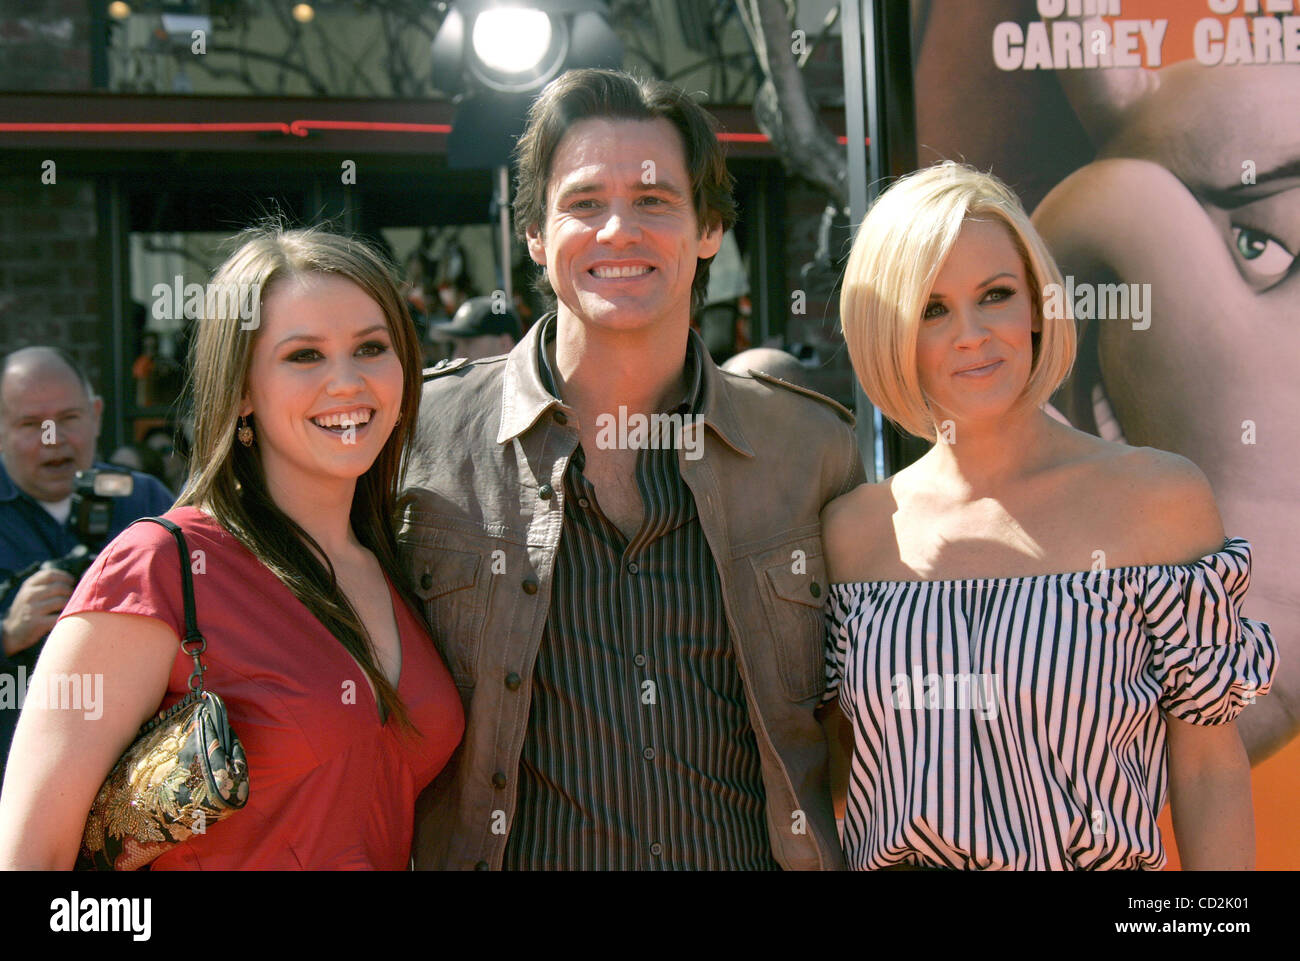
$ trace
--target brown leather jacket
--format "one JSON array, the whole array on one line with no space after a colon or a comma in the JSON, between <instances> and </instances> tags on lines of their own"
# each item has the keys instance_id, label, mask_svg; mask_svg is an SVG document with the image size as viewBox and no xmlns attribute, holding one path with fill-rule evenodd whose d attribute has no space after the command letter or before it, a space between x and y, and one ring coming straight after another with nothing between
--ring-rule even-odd
<instances>
[{"instance_id":1,"label":"brown leather jacket","mask_svg":"<svg viewBox=\"0 0 1300 961\"><path fill-rule=\"evenodd\" d=\"M419 427L399 507L401 557L464 701L467 721L464 743L418 804L414 855L417 869L498 869L515 805L517 772L528 723L533 668L550 602L553 569L563 516L564 472L579 440L575 415L543 389L536 363L538 323L508 357L469 362L458 360L426 372ZM765 375L743 376L722 372L703 350L703 455L679 461L719 572L726 612L761 757L772 855L785 869L840 869L843 864L828 787L827 746L815 713L825 688L823 606L828 586L820 534L819 512L828 501L865 481L850 414L830 399Z\"/></svg>"}]
</instances>

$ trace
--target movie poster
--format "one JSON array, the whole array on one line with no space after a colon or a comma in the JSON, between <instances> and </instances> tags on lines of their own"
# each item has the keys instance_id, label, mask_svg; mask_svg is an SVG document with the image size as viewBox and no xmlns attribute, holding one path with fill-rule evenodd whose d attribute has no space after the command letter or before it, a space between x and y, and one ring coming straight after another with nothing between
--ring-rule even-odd
<instances>
[{"instance_id":1,"label":"movie poster","mask_svg":"<svg viewBox=\"0 0 1300 961\"><path fill-rule=\"evenodd\" d=\"M1078 427L1112 439L1174 451L1196 462L1213 485L1227 534L1250 540L1255 567L1244 613L1270 623L1281 657L1272 692L1245 711L1237 724L1252 756L1258 868L1300 869L1300 739L1293 737L1300 716L1300 310L1300 0L912 0L919 164L956 158L997 174L1018 192L1061 266L1080 328L1080 358L1054 405ZM1176 866L1169 810L1160 823Z\"/></svg>"}]
</instances>

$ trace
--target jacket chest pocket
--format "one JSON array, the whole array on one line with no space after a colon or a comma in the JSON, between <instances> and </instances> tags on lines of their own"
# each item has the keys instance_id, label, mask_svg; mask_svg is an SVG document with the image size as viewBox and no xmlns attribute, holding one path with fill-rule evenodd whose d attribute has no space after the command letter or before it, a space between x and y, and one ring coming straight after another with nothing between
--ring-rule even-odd
<instances>
[{"instance_id":1,"label":"jacket chest pocket","mask_svg":"<svg viewBox=\"0 0 1300 961\"><path fill-rule=\"evenodd\" d=\"M775 550L764 552L754 558L754 566L784 689L790 700L801 701L820 696L825 691L826 679L824 660L824 605L828 589L825 564L819 537L800 539Z\"/></svg>"},{"instance_id":2,"label":"jacket chest pocket","mask_svg":"<svg viewBox=\"0 0 1300 961\"><path fill-rule=\"evenodd\" d=\"M457 687L469 688L475 685L484 623L491 589L490 553L446 547L415 546L409 549L407 565L413 576L415 592L422 602L434 638Z\"/></svg>"}]
</instances>

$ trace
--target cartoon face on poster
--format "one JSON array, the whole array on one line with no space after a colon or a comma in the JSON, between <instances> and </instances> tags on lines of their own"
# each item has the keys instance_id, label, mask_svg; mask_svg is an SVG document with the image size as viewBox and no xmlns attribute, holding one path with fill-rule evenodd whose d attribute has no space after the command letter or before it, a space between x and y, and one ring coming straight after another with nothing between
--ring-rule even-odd
<instances>
[{"instance_id":1,"label":"cartoon face on poster","mask_svg":"<svg viewBox=\"0 0 1300 961\"><path fill-rule=\"evenodd\" d=\"M1079 326L1080 348L1076 369L1053 403L1076 426L1112 439L1174 451L1196 462L1213 485L1227 532L1253 543L1254 571L1245 613L1270 623L1282 654L1272 693L1243 714L1237 725L1254 762L1280 751L1300 768L1300 548L1300 83L1300 0L913 0L919 164L951 157L994 172L1017 190L1061 267ZM1270 828L1259 815L1262 788L1256 775L1255 793L1261 843ZM1291 816L1289 851L1300 852L1300 830Z\"/></svg>"}]
</instances>

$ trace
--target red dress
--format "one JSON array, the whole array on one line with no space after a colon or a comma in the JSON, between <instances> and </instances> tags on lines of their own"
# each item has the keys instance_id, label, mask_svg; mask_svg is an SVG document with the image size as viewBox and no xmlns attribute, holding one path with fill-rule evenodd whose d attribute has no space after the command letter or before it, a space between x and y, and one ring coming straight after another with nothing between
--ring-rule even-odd
<instances>
[{"instance_id":1,"label":"red dress","mask_svg":"<svg viewBox=\"0 0 1300 961\"><path fill-rule=\"evenodd\" d=\"M416 796L442 769L463 736L464 720L460 697L424 626L389 585L402 651L398 691L420 735L404 735L393 717L381 726L376 702L363 671L341 644L264 565L211 517L194 508L179 508L164 515L183 529L190 550L198 625L207 640L205 685L224 699L232 726L245 748L250 775L247 806L154 860L153 869L405 869L409 862ZM185 634L178 551L172 535L157 524L136 523L108 545L82 579L62 615L93 611L144 615L165 621L180 637ZM168 707L186 693L194 661L178 650L163 705Z\"/></svg>"}]
</instances>

